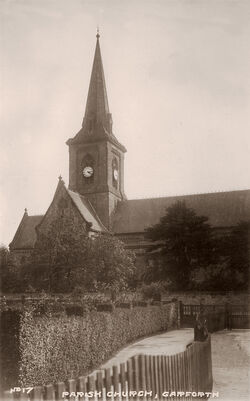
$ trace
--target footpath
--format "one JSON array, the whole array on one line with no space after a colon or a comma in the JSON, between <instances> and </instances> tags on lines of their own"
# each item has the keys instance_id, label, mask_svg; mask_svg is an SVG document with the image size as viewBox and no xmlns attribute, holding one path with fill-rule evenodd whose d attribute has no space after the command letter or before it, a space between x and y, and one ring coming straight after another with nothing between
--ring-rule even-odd
<instances>
[{"instance_id":1,"label":"footpath","mask_svg":"<svg viewBox=\"0 0 250 401\"><path fill-rule=\"evenodd\" d=\"M121 350L112 358L99 367L98 371L126 362L130 357L140 354L151 355L172 355L181 352L185 350L187 345L193 341L194 332L192 328L184 328L186 329L174 330L170 331L149 337L134 343Z\"/></svg>"},{"instance_id":2,"label":"footpath","mask_svg":"<svg viewBox=\"0 0 250 401\"><path fill-rule=\"evenodd\" d=\"M219 392L219 401L250 401L250 330L238 329L230 331L226 330L218 332L212 334L212 354L213 376L213 391Z\"/></svg>"}]
</instances>

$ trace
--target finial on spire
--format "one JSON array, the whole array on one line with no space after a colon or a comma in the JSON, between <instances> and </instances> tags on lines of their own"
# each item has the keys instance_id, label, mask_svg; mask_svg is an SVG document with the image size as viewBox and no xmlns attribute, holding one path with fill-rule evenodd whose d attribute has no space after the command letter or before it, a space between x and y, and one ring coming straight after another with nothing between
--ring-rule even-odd
<instances>
[{"instance_id":1,"label":"finial on spire","mask_svg":"<svg viewBox=\"0 0 250 401\"><path fill-rule=\"evenodd\" d=\"M100 37L99 30L99 26L97 26L97 33L96 35L97 41Z\"/></svg>"},{"instance_id":2,"label":"finial on spire","mask_svg":"<svg viewBox=\"0 0 250 401\"><path fill-rule=\"evenodd\" d=\"M65 184L61 175L61 173L58 178L59 180L60 185L61 184Z\"/></svg>"},{"instance_id":3,"label":"finial on spire","mask_svg":"<svg viewBox=\"0 0 250 401\"><path fill-rule=\"evenodd\" d=\"M28 213L27 208L25 208L24 211L27 216Z\"/></svg>"}]
</instances>

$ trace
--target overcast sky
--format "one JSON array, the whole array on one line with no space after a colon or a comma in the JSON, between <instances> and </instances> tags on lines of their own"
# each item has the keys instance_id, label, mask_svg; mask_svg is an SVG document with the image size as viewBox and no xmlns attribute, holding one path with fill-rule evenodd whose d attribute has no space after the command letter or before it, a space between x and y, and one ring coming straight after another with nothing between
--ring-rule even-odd
<instances>
[{"instance_id":1,"label":"overcast sky","mask_svg":"<svg viewBox=\"0 0 250 401\"><path fill-rule=\"evenodd\" d=\"M169 0L1 0L1 56L1 149L0 160L1 182L1 215L0 242L7 244L11 241L26 207L30 215L45 213L52 199L60 173L68 185L68 148L65 144L67 139L74 136L80 129L84 112L96 40L96 26L100 27L100 41L110 108L113 117L115 134L128 150L125 160L125 188L128 199L242 189L250 188L250 124L249 120L250 54L250 1L210 0L183 1Z\"/></svg>"}]
</instances>

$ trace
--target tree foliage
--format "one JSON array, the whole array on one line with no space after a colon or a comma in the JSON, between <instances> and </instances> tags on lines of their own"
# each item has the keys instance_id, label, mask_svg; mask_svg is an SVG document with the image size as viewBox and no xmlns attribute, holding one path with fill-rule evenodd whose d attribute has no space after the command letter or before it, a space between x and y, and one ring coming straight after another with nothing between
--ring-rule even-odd
<instances>
[{"instance_id":1,"label":"tree foliage","mask_svg":"<svg viewBox=\"0 0 250 401\"><path fill-rule=\"evenodd\" d=\"M62 292L71 290L73 285L72 281L73 271L77 268L84 258L86 251L86 245L88 240L84 228L78 227L70 217L65 216L62 218L57 218L51 223L46 232L37 231L37 240L29 262L23 268L23 276L28 286L41 290Z\"/></svg>"},{"instance_id":2,"label":"tree foliage","mask_svg":"<svg viewBox=\"0 0 250 401\"><path fill-rule=\"evenodd\" d=\"M249 268L250 256L249 252L250 238L250 222L241 222L230 231L220 232L214 232L208 223L208 218L204 216L198 216L193 209L187 208L184 202L178 202L167 209L166 213L161 219L159 223L151 227L146 230L146 236L154 242L148 254L148 258L151 262L151 266L147 272L147 278L153 281L165 280L171 281L171 288L209 290L247 290L249 286Z\"/></svg>"},{"instance_id":3,"label":"tree foliage","mask_svg":"<svg viewBox=\"0 0 250 401\"><path fill-rule=\"evenodd\" d=\"M217 263L209 265L206 269L200 269L197 273L195 279L201 289L216 290L247 290L249 287L250 259L249 249L250 241L250 222L239 222L230 232L217 238L216 245Z\"/></svg>"},{"instance_id":4,"label":"tree foliage","mask_svg":"<svg viewBox=\"0 0 250 401\"><path fill-rule=\"evenodd\" d=\"M76 277L78 282L87 289L89 288L102 289L111 289L114 291L118 291L132 285L135 272L134 257L133 253L127 251L124 247L123 243L113 236L105 235L98 235L97 237L88 241L86 251L85 261L76 271Z\"/></svg>"},{"instance_id":5,"label":"tree foliage","mask_svg":"<svg viewBox=\"0 0 250 401\"><path fill-rule=\"evenodd\" d=\"M12 257L7 247L1 244L0 249L0 281L1 291L4 292L18 292L22 291L21 281L20 279L20 275Z\"/></svg>"},{"instance_id":6,"label":"tree foliage","mask_svg":"<svg viewBox=\"0 0 250 401\"><path fill-rule=\"evenodd\" d=\"M161 218L159 223L151 227L146 230L146 235L154 244L150 250L151 258L155 255L160 255L160 259L156 256L158 263L154 264L152 272L155 276L156 280L163 279L171 279L174 286L178 288L187 288L190 283L190 272L200 266L207 265L211 259L213 254L212 250L213 246L211 226L208 223L208 218L204 216L197 216L193 209L187 208L185 202L177 202L168 208L165 215Z\"/></svg>"},{"instance_id":7,"label":"tree foliage","mask_svg":"<svg viewBox=\"0 0 250 401\"><path fill-rule=\"evenodd\" d=\"M69 292L77 289L89 291L107 288L117 290L124 288L131 283L134 272L134 259L133 255L125 250L123 245L119 240L112 236L107 234L97 234L91 237L88 237L84 228L76 225L74 221L69 217L55 219L50 226L47 232L38 232L38 237L30 262L23 269L23 274L28 285L29 282L34 289L43 289L50 292Z\"/></svg>"}]
</instances>

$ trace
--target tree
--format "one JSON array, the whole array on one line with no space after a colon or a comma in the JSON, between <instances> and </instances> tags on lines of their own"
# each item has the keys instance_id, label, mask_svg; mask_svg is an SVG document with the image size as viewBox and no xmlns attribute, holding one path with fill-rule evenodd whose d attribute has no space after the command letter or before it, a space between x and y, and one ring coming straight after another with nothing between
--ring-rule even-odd
<instances>
[{"instance_id":1,"label":"tree","mask_svg":"<svg viewBox=\"0 0 250 401\"><path fill-rule=\"evenodd\" d=\"M207 223L208 218L204 216L197 216L194 210L186 206L185 202L178 201L167 209L165 215L161 218L159 223L146 229L146 236L154 243L150 250L151 255L159 255L158 261L151 271L151 275L155 276L156 280L163 279L171 279L173 284L176 288L187 288L190 284L190 279L191 271L198 267L206 265L211 261L213 253L213 246L211 226Z\"/></svg>"},{"instance_id":2,"label":"tree","mask_svg":"<svg viewBox=\"0 0 250 401\"><path fill-rule=\"evenodd\" d=\"M223 241L220 241L220 252L223 256L223 260L225 261L227 268L227 276L220 285L224 286L228 290L247 290L249 283L250 255L249 251L250 239L250 222L246 221L244 222L242 221L232 228L231 232L227 235L225 235Z\"/></svg>"},{"instance_id":3,"label":"tree","mask_svg":"<svg viewBox=\"0 0 250 401\"><path fill-rule=\"evenodd\" d=\"M1 292L5 293L18 292L22 291L22 289L20 277L19 272L15 265L13 258L11 256L9 251L7 247L1 244L0 249L0 278Z\"/></svg>"},{"instance_id":4,"label":"tree","mask_svg":"<svg viewBox=\"0 0 250 401\"><path fill-rule=\"evenodd\" d=\"M29 262L23 268L23 275L26 285L40 290L60 292L70 291L73 287L73 271L77 269L84 259L86 251L86 244L88 240L84 227L79 225L75 224L73 219L69 216L63 216L63 218L59 217L52 221L46 232L37 231L37 240Z\"/></svg>"},{"instance_id":5,"label":"tree","mask_svg":"<svg viewBox=\"0 0 250 401\"><path fill-rule=\"evenodd\" d=\"M35 289L42 289L49 292L69 292L80 287L86 290L97 290L103 288L112 288L121 289L130 284L134 271L134 260L132 255L125 250L123 244L117 239L108 234L95 234L94 237L88 237L83 226L77 225L73 219L69 216L64 216L63 218L59 217L54 220L46 232L38 232L38 237L29 264L23 267L23 275L28 287L28 283Z\"/></svg>"},{"instance_id":6,"label":"tree","mask_svg":"<svg viewBox=\"0 0 250 401\"><path fill-rule=\"evenodd\" d=\"M76 282L80 283L86 290L91 289L101 290L108 289L114 292L126 289L129 286L133 286L133 281L135 274L135 257L133 253L124 249L124 244L115 237L110 235L99 235L87 242L86 253L84 263L76 270Z\"/></svg>"},{"instance_id":7,"label":"tree","mask_svg":"<svg viewBox=\"0 0 250 401\"><path fill-rule=\"evenodd\" d=\"M249 288L250 258L249 250L250 240L250 222L240 222L229 232L225 233L214 239L214 251L215 257L213 263L192 272L192 279L194 288L202 290L215 290L219 291L246 290Z\"/></svg>"},{"instance_id":8,"label":"tree","mask_svg":"<svg viewBox=\"0 0 250 401\"><path fill-rule=\"evenodd\" d=\"M232 271L237 270L241 276L241 280L239 282L241 289L242 287L242 283L245 288L249 287L248 286L249 277L250 261L250 248L249 250L250 242L250 221L239 222L237 226L233 228L232 233L230 237L229 244L229 251L230 267Z\"/></svg>"}]
</instances>

